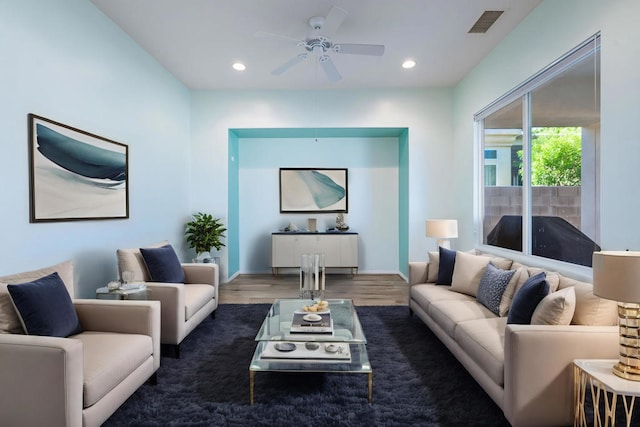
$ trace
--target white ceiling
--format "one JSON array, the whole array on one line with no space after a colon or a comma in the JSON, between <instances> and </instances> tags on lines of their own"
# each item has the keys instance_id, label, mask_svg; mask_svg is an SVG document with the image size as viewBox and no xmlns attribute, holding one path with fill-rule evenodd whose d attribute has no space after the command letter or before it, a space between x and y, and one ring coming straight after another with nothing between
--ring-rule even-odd
<instances>
[{"instance_id":1,"label":"white ceiling","mask_svg":"<svg viewBox=\"0 0 640 427\"><path fill-rule=\"evenodd\" d=\"M539 0L181 0L90 0L184 84L192 89L277 89L443 87L455 85L542 1ZM256 36L258 32L274 33L300 40L304 39L311 28L307 21L314 16L326 16L333 5L344 9L348 15L333 37L333 42L376 44L386 45L383 57L340 54L330 54L343 79L335 83L329 82L312 56L278 77L270 72L305 50L293 40L281 40ZM468 34L469 29L485 10L505 10L503 14L486 34ZM415 59L417 66L409 70L403 69L400 64L407 58ZM242 72L234 71L231 66L235 61L242 61L248 68Z\"/></svg>"}]
</instances>

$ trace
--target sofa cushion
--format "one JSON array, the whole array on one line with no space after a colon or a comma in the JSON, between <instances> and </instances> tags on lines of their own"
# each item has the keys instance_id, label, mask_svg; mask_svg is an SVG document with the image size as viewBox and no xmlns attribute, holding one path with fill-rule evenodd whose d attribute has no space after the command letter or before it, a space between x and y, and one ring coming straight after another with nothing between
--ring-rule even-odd
<instances>
[{"instance_id":1,"label":"sofa cushion","mask_svg":"<svg viewBox=\"0 0 640 427\"><path fill-rule=\"evenodd\" d=\"M213 286L205 284L190 284L184 286L185 316L185 320L189 320L190 318L210 301L215 297L215 289Z\"/></svg>"},{"instance_id":2,"label":"sofa cushion","mask_svg":"<svg viewBox=\"0 0 640 427\"><path fill-rule=\"evenodd\" d=\"M436 283L438 278L439 264L439 252L434 251L430 251L428 254L429 259L428 263L427 276L427 283Z\"/></svg>"},{"instance_id":3,"label":"sofa cushion","mask_svg":"<svg viewBox=\"0 0 640 427\"><path fill-rule=\"evenodd\" d=\"M531 320L531 325L569 325L573 317L576 303L576 299L574 287L568 287L549 294L540 302L534 311Z\"/></svg>"},{"instance_id":4,"label":"sofa cushion","mask_svg":"<svg viewBox=\"0 0 640 427\"><path fill-rule=\"evenodd\" d=\"M140 248L141 253L151 280L155 282L174 283L184 283L185 279L185 275L179 259L171 245L167 245L159 248Z\"/></svg>"},{"instance_id":5,"label":"sofa cushion","mask_svg":"<svg viewBox=\"0 0 640 427\"><path fill-rule=\"evenodd\" d=\"M457 255L455 251L448 249L439 246L439 261L438 278L436 283L440 285L452 285L452 277L454 273L454 269Z\"/></svg>"},{"instance_id":6,"label":"sofa cushion","mask_svg":"<svg viewBox=\"0 0 640 427\"><path fill-rule=\"evenodd\" d=\"M504 386L504 351L505 331L507 319L503 317L492 317L494 318L480 319L460 322L456 328L455 338L457 342L470 358L474 360L491 379L500 386Z\"/></svg>"},{"instance_id":7,"label":"sofa cushion","mask_svg":"<svg viewBox=\"0 0 640 427\"><path fill-rule=\"evenodd\" d=\"M427 312L434 321L450 336L454 339L455 333L456 325L461 322L470 320L492 318L496 317L493 313L472 298L467 300L449 300L433 301L428 308Z\"/></svg>"},{"instance_id":8,"label":"sofa cushion","mask_svg":"<svg viewBox=\"0 0 640 427\"><path fill-rule=\"evenodd\" d=\"M419 285L415 285L410 288L410 297L414 300L426 311L431 303L435 301L452 300L460 300L471 301L474 299L467 295L451 291L449 286L434 286L434 284L421 284Z\"/></svg>"},{"instance_id":9,"label":"sofa cushion","mask_svg":"<svg viewBox=\"0 0 640 427\"><path fill-rule=\"evenodd\" d=\"M118 269L121 274L124 271L129 271L133 273L132 281L138 282L142 281L147 282L151 280L150 276L148 272L143 258L139 248L130 248L128 249L118 249L117 253ZM145 248L157 248L168 245L169 241L165 241L145 246Z\"/></svg>"},{"instance_id":10,"label":"sofa cushion","mask_svg":"<svg viewBox=\"0 0 640 427\"><path fill-rule=\"evenodd\" d=\"M593 288L592 284L561 276L559 288L573 287L576 295L576 307L571 324L585 325L608 326L612 325L614 326L618 324L617 309L617 302L601 298L593 294Z\"/></svg>"},{"instance_id":11,"label":"sofa cushion","mask_svg":"<svg viewBox=\"0 0 640 427\"><path fill-rule=\"evenodd\" d=\"M513 298L518 289L519 290L529 277L528 271L526 267L520 266L515 269L515 272L508 284L502 296L500 304L499 314L502 318L507 316L512 303ZM514 262L514 268L516 265Z\"/></svg>"},{"instance_id":12,"label":"sofa cushion","mask_svg":"<svg viewBox=\"0 0 640 427\"><path fill-rule=\"evenodd\" d=\"M64 337L77 333L81 330L78 317L68 292L59 274L55 272L49 275L33 281L16 285L9 284L7 288L25 333L32 335Z\"/></svg>"},{"instance_id":13,"label":"sofa cushion","mask_svg":"<svg viewBox=\"0 0 640 427\"><path fill-rule=\"evenodd\" d=\"M0 334L5 333L23 333L23 329L6 287L8 283L15 284L30 282L51 274L57 272L64 283L70 296L73 298L74 292L73 269L72 261L68 260L61 263L51 266L31 271L0 277Z\"/></svg>"},{"instance_id":14,"label":"sofa cushion","mask_svg":"<svg viewBox=\"0 0 640 427\"><path fill-rule=\"evenodd\" d=\"M545 272L542 272L530 277L516 294L508 314L508 319L507 323L512 324L530 324L532 314L539 303L549 292L549 286L545 279Z\"/></svg>"},{"instance_id":15,"label":"sofa cushion","mask_svg":"<svg viewBox=\"0 0 640 427\"><path fill-rule=\"evenodd\" d=\"M71 338L79 340L83 343L83 358L84 362L83 369L83 404L85 408L94 404L112 390L153 355L153 343L151 337L146 335L98 332L82 332Z\"/></svg>"},{"instance_id":16,"label":"sofa cushion","mask_svg":"<svg viewBox=\"0 0 640 427\"><path fill-rule=\"evenodd\" d=\"M495 267L493 263L489 262L481 279L478 287L477 296L477 300L495 314L499 315L501 301L504 292L511 279L516 272L515 270L503 270Z\"/></svg>"},{"instance_id":17,"label":"sofa cushion","mask_svg":"<svg viewBox=\"0 0 640 427\"><path fill-rule=\"evenodd\" d=\"M464 293L475 297L477 294L478 287L487 265L491 258L483 256L474 255L462 252L459 252L456 257L456 261L452 277L451 288L454 291Z\"/></svg>"}]
</instances>

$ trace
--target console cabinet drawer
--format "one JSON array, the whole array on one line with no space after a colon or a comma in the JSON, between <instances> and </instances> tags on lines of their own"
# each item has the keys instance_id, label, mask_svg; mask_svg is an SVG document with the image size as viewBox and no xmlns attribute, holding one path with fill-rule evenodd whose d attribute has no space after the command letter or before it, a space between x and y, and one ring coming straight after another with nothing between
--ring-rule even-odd
<instances>
[{"instance_id":1,"label":"console cabinet drawer","mask_svg":"<svg viewBox=\"0 0 640 427\"><path fill-rule=\"evenodd\" d=\"M325 267L350 268L358 268L358 233L311 233L307 234L289 233L273 233L272 239L271 268L286 267L300 267L301 255L312 253L325 253Z\"/></svg>"}]
</instances>

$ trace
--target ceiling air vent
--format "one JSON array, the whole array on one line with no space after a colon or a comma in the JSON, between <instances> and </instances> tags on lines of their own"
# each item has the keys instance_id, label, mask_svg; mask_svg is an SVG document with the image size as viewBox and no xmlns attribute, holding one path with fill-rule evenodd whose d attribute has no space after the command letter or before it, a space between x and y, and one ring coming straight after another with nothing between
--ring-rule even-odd
<instances>
[{"instance_id":1,"label":"ceiling air vent","mask_svg":"<svg viewBox=\"0 0 640 427\"><path fill-rule=\"evenodd\" d=\"M489 29L505 11L484 11L483 13L468 32L469 33L486 33Z\"/></svg>"}]
</instances>

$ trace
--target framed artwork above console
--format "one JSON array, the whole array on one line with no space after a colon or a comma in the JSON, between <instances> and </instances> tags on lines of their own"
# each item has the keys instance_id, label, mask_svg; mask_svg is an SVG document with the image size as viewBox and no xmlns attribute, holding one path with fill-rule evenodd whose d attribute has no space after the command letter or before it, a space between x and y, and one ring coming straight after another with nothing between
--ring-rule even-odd
<instances>
[{"instance_id":1,"label":"framed artwork above console","mask_svg":"<svg viewBox=\"0 0 640 427\"><path fill-rule=\"evenodd\" d=\"M348 213L348 169L344 168L280 168L279 172L280 200L280 213Z\"/></svg>"}]
</instances>

